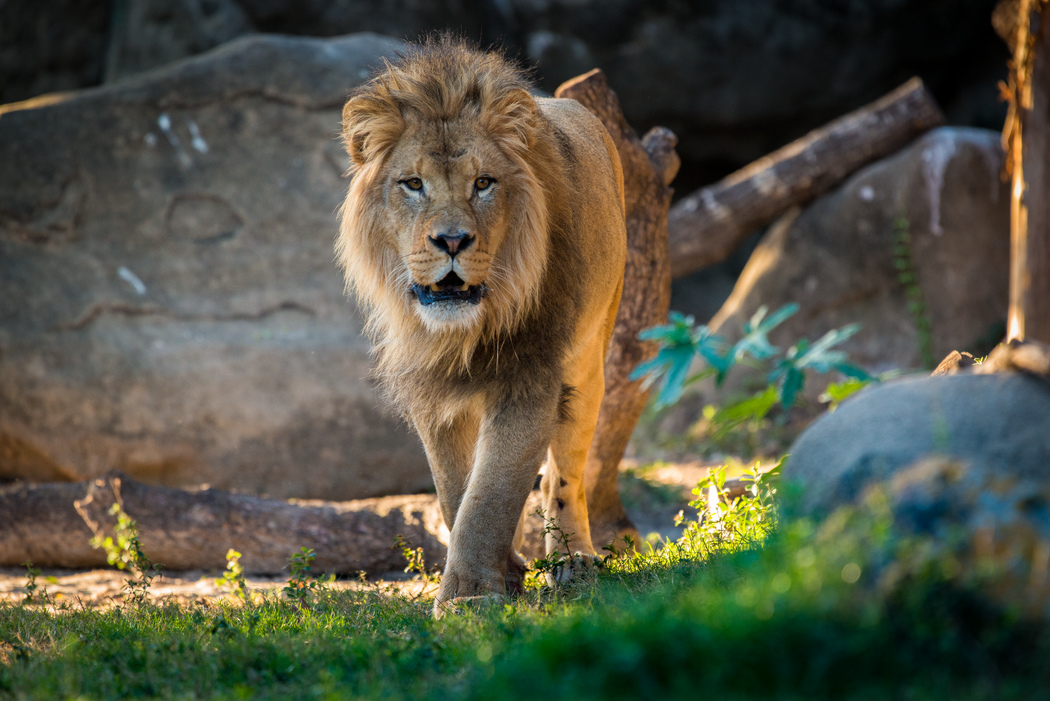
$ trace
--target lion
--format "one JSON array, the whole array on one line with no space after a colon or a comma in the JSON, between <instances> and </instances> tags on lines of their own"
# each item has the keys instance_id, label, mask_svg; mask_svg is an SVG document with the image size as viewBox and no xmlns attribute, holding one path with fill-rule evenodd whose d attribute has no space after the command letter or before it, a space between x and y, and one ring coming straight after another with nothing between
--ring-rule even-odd
<instances>
[{"instance_id":1,"label":"lion","mask_svg":"<svg viewBox=\"0 0 1050 701\"><path fill-rule=\"evenodd\" d=\"M590 537L583 472L604 391L604 362L622 291L626 253L623 174L616 146L599 120L576 101L533 97L524 74L498 53L485 53L443 36L412 46L348 97L341 122L352 178L342 211L335 256L365 313L378 382L422 439L450 537L447 561L435 603L436 616L461 601L520 591L525 565L520 555L523 509L544 459L543 505L557 529L546 536L547 553L568 546L571 558L548 577L562 582L598 560Z\"/></svg>"}]
</instances>

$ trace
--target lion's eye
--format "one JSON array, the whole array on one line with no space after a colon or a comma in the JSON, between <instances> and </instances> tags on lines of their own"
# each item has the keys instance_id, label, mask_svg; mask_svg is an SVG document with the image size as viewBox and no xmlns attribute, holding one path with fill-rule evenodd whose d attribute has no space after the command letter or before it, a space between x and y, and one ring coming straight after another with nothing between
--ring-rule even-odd
<instances>
[{"instance_id":1,"label":"lion's eye","mask_svg":"<svg viewBox=\"0 0 1050 701\"><path fill-rule=\"evenodd\" d=\"M492 184L494 180L488 177L478 177L475 181L475 186L476 190L481 191L487 190Z\"/></svg>"},{"instance_id":2,"label":"lion's eye","mask_svg":"<svg viewBox=\"0 0 1050 701\"><path fill-rule=\"evenodd\" d=\"M423 182L420 178L416 177L412 177L401 181L400 182L411 190L416 191L420 191L423 187Z\"/></svg>"}]
</instances>

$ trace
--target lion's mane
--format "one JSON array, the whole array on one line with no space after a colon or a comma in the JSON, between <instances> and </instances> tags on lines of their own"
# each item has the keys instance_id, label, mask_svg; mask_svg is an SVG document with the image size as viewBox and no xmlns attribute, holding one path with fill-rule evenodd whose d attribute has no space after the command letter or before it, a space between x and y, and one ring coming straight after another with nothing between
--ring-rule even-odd
<instances>
[{"instance_id":1,"label":"lion's mane","mask_svg":"<svg viewBox=\"0 0 1050 701\"><path fill-rule=\"evenodd\" d=\"M341 229L336 248L337 260L346 272L348 286L365 308L379 379L396 386L398 376L422 370L446 375L468 373L478 344L499 345L501 337L513 331L537 308L548 261L550 220L560 198L550 190L564 181L546 150L536 148L537 111L524 75L500 55L475 51L445 37L411 48L352 94L343 115L343 134L351 160L352 181L341 214ZM507 228L513 232L495 254L480 321L472 326L435 331L427 328L414 312L408 290L410 274L397 252L381 186L387 178L387 156L408 131L411 119L445 123L447 130L462 125L481 126L516 167Z\"/></svg>"}]
</instances>

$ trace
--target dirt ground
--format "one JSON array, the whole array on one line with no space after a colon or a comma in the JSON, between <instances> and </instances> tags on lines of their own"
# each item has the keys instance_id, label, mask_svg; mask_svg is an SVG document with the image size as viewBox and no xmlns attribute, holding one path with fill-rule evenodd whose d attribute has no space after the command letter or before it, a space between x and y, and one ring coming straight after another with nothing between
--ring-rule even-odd
<instances>
[{"instance_id":1,"label":"dirt ground","mask_svg":"<svg viewBox=\"0 0 1050 701\"><path fill-rule=\"evenodd\" d=\"M655 532L665 539L676 538L682 529L673 525L675 515L682 510L689 519L696 514L687 504L693 497L691 491L710 469L711 463L660 464L641 469L625 459L623 468L625 475L621 483L625 506L643 537ZM38 601L44 591L55 606L109 607L122 602L127 573L114 569L76 570L44 569L36 579ZM216 583L222 572L191 571L163 572L153 580L148 593L158 602L176 602L184 604L236 598ZM432 595L435 585L415 580L400 572L391 572L372 581L336 580L330 586L349 589L367 587L414 596ZM25 598L28 580L26 567L2 567L0 571L0 601L19 602ZM251 591L263 592L281 589L288 578L280 576L248 576L247 580Z\"/></svg>"}]
</instances>

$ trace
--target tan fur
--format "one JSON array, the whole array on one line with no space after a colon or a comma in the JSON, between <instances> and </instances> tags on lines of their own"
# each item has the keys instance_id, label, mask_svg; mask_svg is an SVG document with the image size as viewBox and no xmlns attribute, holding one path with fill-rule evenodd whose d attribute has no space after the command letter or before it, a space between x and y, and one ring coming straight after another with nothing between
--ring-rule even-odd
<instances>
[{"instance_id":1,"label":"tan fur","mask_svg":"<svg viewBox=\"0 0 1050 701\"><path fill-rule=\"evenodd\" d=\"M570 538L570 549L584 561L593 556L584 497L583 468L603 391L604 361L622 286L625 251L622 173L614 145L599 121L573 100L532 99L522 75L499 55L478 53L446 38L414 47L350 96L343 113L343 136L353 165L336 251L348 284L367 312L379 380L422 437L452 541L435 611L456 599L501 594L519 582L521 561L512 547L522 508L542 461L549 458L544 490L547 513ZM418 290L455 277L471 290L488 290L478 303L444 300L427 305ZM454 233L467 243L453 256L444 241Z\"/></svg>"}]
</instances>

